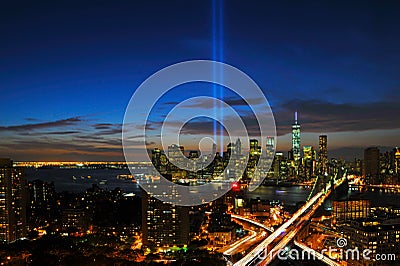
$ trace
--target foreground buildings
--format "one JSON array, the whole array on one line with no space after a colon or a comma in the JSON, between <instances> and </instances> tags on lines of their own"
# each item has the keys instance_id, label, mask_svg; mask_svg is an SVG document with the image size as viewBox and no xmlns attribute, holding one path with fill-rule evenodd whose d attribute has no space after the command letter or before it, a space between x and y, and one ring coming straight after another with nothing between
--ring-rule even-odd
<instances>
[{"instance_id":1,"label":"foreground buildings","mask_svg":"<svg viewBox=\"0 0 400 266\"><path fill-rule=\"evenodd\" d=\"M0 159L0 241L8 243L27 236L26 218L27 202L26 183L23 174L22 169L14 168L11 159Z\"/></svg>"},{"instance_id":2,"label":"foreground buildings","mask_svg":"<svg viewBox=\"0 0 400 266\"><path fill-rule=\"evenodd\" d=\"M189 207L178 206L163 202L157 199L150 194L143 190L142 195L142 235L144 245L151 248L157 248L171 246L186 246L189 242Z\"/></svg>"}]
</instances>

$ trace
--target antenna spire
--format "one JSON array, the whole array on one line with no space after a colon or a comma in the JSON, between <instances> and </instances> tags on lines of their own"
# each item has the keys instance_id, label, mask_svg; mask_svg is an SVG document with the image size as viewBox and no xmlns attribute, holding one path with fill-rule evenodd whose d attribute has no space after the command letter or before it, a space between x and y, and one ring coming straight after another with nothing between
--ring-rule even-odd
<instances>
[{"instance_id":1,"label":"antenna spire","mask_svg":"<svg viewBox=\"0 0 400 266\"><path fill-rule=\"evenodd\" d=\"M295 124L298 124L298 114L296 110L295 113Z\"/></svg>"}]
</instances>

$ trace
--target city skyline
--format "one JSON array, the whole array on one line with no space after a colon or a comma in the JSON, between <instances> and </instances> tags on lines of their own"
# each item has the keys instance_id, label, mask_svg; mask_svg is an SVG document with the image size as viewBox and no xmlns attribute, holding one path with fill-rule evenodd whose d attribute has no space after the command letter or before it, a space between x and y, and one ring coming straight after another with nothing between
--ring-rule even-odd
<instances>
[{"instance_id":1,"label":"city skyline","mask_svg":"<svg viewBox=\"0 0 400 266\"><path fill-rule=\"evenodd\" d=\"M159 1L30 1L3 1L0 5L0 183L0 265L226 265L242 266L269 265L400 265L400 15L400 1L261 1L217 0L190 2L181 0Z\"/></svg>"},{"instance_id":2,"label":"city skyline","mask_svg":"<svg viewBox=\"0 0 400 266\"><path fill-rule=\"evenodd\" d=\"M2 29L6 41L1 43L2 70L0 76L2 86L0 135L3 140L0 146L0 155L18 160L123 160L121 144L121 126L126 105L136 88L149 76L159 69L177 62L194 59L213 59L213 3L197 3L190 7L179 2L158 3L157 8L145 3L122 2L115 4L105 3L95 6L85 3L58 2L26 3L2 3ZM219 26L222 30L218 47L223 49L223 61L241 69L257 82L269 100L274 113L278 131L277 150L290 151L293 112L298 110L301 126L301 145L318 147L318 135L324 134L329 136L329 157L360 158L365 147L378 146L383 150L397 146L399 133L398 102L400 40L398 12L399 3L366 2L361 7L354 3L324 3L292 4L255 2L251 6L236 1L223 4L223 16ZM192 96L191 92L166 95L159 105L170 105ZM224 99L239 110L243 103L234 97ZM195 89L202 91L203 87L194 85Z\"/></svg>"}]
</instances>

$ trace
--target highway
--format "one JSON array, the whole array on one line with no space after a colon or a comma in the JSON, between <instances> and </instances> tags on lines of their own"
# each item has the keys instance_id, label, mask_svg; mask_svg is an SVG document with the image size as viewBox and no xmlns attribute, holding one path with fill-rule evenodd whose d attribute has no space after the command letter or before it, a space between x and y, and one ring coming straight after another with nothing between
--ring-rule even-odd
<instances>
[{"instance_id":1,"label":"highway","mask_svg":"<svg viewBox=\"0 0 400 266\"><path fill-rule=\"evenodd\" d=\"M294 244L298 247L305 251L309 254L313 255L314 254L316 258L320 260L326 264L332 266L340 266L340 264L336 262L322 254L314 250L299 242L295 241L294 240Z\"/></svg>"},{"instance_id":2,"label":"highway","mask_svg":"<svg viewBox=\"0 0 400 266\"><path fill-rule=\"evenodd\" d=\"M225 251L221 250L219 250L220 253L221 251L224 255L229 256L233 255L239 252L240 252L240 248L246 243L248 243L256 239L257 235L257 234L255 231L247 229L248 230L249 230L251 234L228 246L227 249L224 246Z\"/></svg>"},{"instance_id":3,"label":"highway","mask_svg":"<svg viewBox=\"0 0 400 266\"><path fill-rule=\"evenodd\" d=\"M254 249L236 263L234 264L235 266L252 265L266 265L271 262L272 262L280 250L286 246L294 237L302 227L311 217L322 203L324 202L331 192L329 182L324 191L319 192L297 211L293 215L290 219L283 224L262 242ZM345 179L346 174L340 179L335 181L334 187L339 186ZM270 244L278 242L275 240L280 240L273 248L269 249ZM294 227L293 225L295 221L298 221Z\"/></svg>"},{"instance_id":4,"label":"highway","mask_svg":"<svg viewBox=\"0 0 400 266\"><path fill-rule=\"evenodd\" d=\"M272 232L274 231L273 228L265 226L265 225L253 220L239 215L231 214L231 217L236 219L240 220L253 224L270 232Z\"/></svg>"},{"instance_id":5,"label":"highway","mask_svg":"<svg viewBox=\"0 0 400 266\"><path fill-rule=\"evenodd\" d=\"M222 248L218 251L220 252L227 256L230 256L236 254L245 250L260 241L266 236L266 232L264 232L257 234L257 232L248 228L244 228L249 231L250 231L250 235L247 236L237 241L232 244ZM261 229L263 229L269 232L273 232L273 228L268 227L263 224L243 216L232 214L231 215L232 218L248 224L253 225Z\"/></svg>"}]
</instances>

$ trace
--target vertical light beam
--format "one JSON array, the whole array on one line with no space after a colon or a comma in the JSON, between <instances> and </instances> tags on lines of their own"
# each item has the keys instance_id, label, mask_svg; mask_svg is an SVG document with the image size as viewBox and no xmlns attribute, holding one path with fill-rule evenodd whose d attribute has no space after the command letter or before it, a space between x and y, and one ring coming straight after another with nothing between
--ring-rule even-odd
<instances>
[{"instance_id":1,"label":"vertical light beam","mask_svg":"<svg viewBox=\"0 0 400 266\"><path fill-rule=\"evenodd\" d=\"M219 22L218 26L219 40L219 61L222 62L224 61L223 40L223 4L224 4L223 0L218 0L219 4ZM224 119L223 112L223 107L219 105L220 115L220 119L223 123L220 123L220 142L221 147L220 149L221 153L222 153L224 149L223 122L223 117ZM219 86L220 98L223 102L224 95L223 94L223 89L225 89L221 86ZM221 67L220 70L219 78L223 83L223 71Z\"/></svg>"},{"instance_id":2,"label":"vertical light beam","mask_svg":"<svg viewBox=\"0 0 400 266\"><path fill-rule=\"evenodd\" d=\"M212 57L213 61L216 61L217 56L216 37L217 32L216 21L216 0L212 0ZM215 118L213 121L213 129L214 137L213 139L216 144L217 140L217 122ZM213 84L213 98L216 99L217 95L217 86L214 82ZM217 111L216 101L215 99L213 105L214 116L216 119ZM213 70L213 76L215 82L216 79L216 67L214 63ZM216 154L212 154L213 157Z\"/></svg>"},{"instance_id":3,"label":"vertical light beam","mask_svg":"<svg viewBox=\"0 0 400 266\"><path fill-rule=\"evenodd\" d=\"M223 43L223 0L212 0L212 59L215 61L224 62ZM214 139L216 142L219 141L220 146L219 150L222 154L224 148L223 123L223 108L218 104L214 100L214 114L221 122L218 127L216 119L213 121ZM213 95L215 99L223 100L223 88L215 83L213 85ZM223 82L223 72L222 68L217 69L214 65L213 72L214 81ZM217 137L219 132L219 138Z\"/></svg>"}]
</instances>

